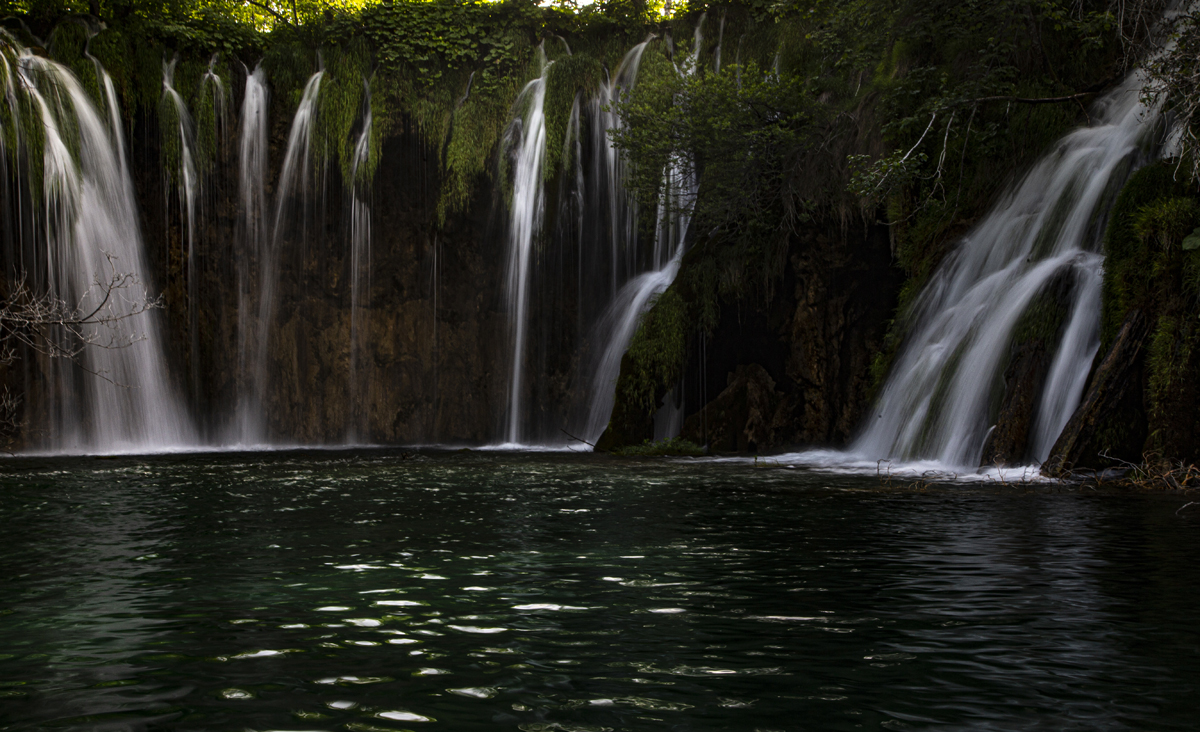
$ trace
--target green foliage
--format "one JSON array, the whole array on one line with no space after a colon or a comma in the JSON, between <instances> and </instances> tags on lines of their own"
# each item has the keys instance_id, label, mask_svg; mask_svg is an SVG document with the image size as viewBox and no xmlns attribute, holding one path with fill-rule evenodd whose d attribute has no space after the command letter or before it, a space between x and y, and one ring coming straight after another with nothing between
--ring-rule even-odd
<instances>
[{"instance_id":1,"label":"green foliage","mask_svg":"<svg viewBox=\"0 0 1200 732\"><path fill-rule=\"evenodd\" d=\"M646 440L642 444L620 447L613 450L613 454L624 456L673 456L700 457L706 454L704 448L692 442L681 437L676 437L653 442Z\"/></svg>"},{"instance_id":2,"label":"green foliage","mask_svg":"<svg viewBox=\"0 0 1200 732\"><path fill-rule=\"evenodd\" d=\"M529 40L538 29L541 16L535 5L527 0L512 0L501 5L470 0L434 0L430 2L399 2L367 8L361 16L362 31L378 51L380 65L387 69L408 71L417 88L436 87L451 72L465 68L478 68L475 82L480 93L491 93L504 87L506 79L524 65L530 51Z\"/></svg>"},{"instance_id":3,"label":"green foliage","mask_svg":"<svg viewBox=\"0 0 1200 732\"><path fill-rule=\"evenodd\" d=\"M1197 363L1200 346L1200 250L1185 250L1183 244L1200 222L1200 198L1187 175L1187 166L1172 162L1161 162L1146 167L1134 174L1121 192L1114 207L1105 239L1106 255L1102 309L1102 352L1107 352L1126 315L1134 308L1144 313L1151 325L1146 352L1144 394L1145 414L1150 434L1143 449L1166 457L1193 459L1195 420L1194 403ZM1121 425L1113 425L1109 430L1119 434Z\"/></svg>"},{"instance_id":4,"label":"green foliage","mask_svg":"<svg viewBox=\"0 0 1200 732\"><path fill-rule=\"evenodd\" d=\"M325 75L322 79L317 102L317 110L312 131L316 164L337 162L343 181L351 182L354 148L357 141L356 127L362 124L364 108L363 102L371 74L370 52L364 40L356 37L345 45L332 45L324 47Z\"/></svg>"},{"instance_id":5,"label":"green foliage","mask_svg":"<svg viewBox=\"0 0 1200 732\"><path fill-rule=\"evenodd\" d=\"M1172 240L1178 247L1183 237L1195 226L1195 202L1188 198L1189 188L1176 174L1176 166L1169 163L1157 163L1143 168L1133 175L1116 199L1105 236L1104 250L1106 257L1102 298L1101 335L1103 351L1109 348L1128 312L1135 307L1149 313L1156 309L1156 271L1161 273L1172 248Z\"/></svg>"},{"instance_id":6,"label":"green foliage","mask_svg":"<svg viewBox=\"0 0 1200 732\"><path fill-rule=\"evenodd\" d=\"M657 407L658 393L676 383L681 376L686 350L689 321L686 305L677 288L671 287L661 294L643 318L627 352L627 360L623 367L621 383L624 393L619 396L627 403L636 405L652 413Z\"/></svg>"}]
</instances>

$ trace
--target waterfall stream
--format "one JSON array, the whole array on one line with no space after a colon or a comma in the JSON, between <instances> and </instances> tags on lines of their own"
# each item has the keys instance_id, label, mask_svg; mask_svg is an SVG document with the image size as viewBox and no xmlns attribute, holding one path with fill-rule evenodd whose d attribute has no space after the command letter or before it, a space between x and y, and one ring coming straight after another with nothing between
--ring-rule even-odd
<instances>
[{"instance_id":1,"label":"waterfall stream","mask_svg":"<svg viewBox=\"0 0 1200 732\"><path fill-rule=\"evenodd\" d=\"M370 296L371 212L365 182L359 180L359 169L368 162L372 129L371 98L370 85L364 79L364 115L362 127L353 152L351 179L347 181L350 203L350 265L351 300L348 395L352 416L347 428L347 442L352 444L366 435L368 407L365 403L367 396L367 386L361 368L364 330L367 330L367 316L369 312L369 300L364 309L364 299Z\"/></svg>"},{"instance_id":2,"label":"waterfall stream","mask_svg":"<svg viewBox=\"0 0 1200 732\"><path fill-rule=\"evenodd\" d=\"M582 423L577 428L579 435L594 443L607 426L613 407L621 360L632 340L642 316L655 298L669 287L677 275L684 251L691 210L697 190L693 163L687 151L676 151L664 169L662 191L656 216L656 234L653 246L652 269L629 280L616 294L593 330L591 340L604 346L600 356L587 372L589 402ZM695 27L692 53L679 73L694 74L703 40L703 14ZM619 156L611 146L614 173L621 174ZM662 429L664 437L673 429L678 434L678 425ZM640 59L642 49L638 47L636 59ZM636 60L632 72L636 74ZM623 185L619 192L624 196Z\"/></svg>"},{"instance_id":3,"label":"waterfall stream","mask_svg":"<svg viewBox=\"0 0 1200 732\"><path fill-rule=\"evenodd\" d=\"M239 424L247 425L247 437L260 442L267 441L269 433L265 420L271 377L269 366L270 340L276 309L275 297L279 278L283 242L294 234L303 246L307 239L311 203L309 184L311 173L311 139L321 82L325 72L321 70L313 74L306 83L299 105L293 118L282 168L277 185L275 207L270 238L263 250L260 262L259 293L256 346L245 376L249 384L247 398L239 403Z\"/></svg>"},{"instance_id":4,"label":"waterfall stream","mask_svg":"<svg viewBox=\"0 0 1200 732\"><path fill-rule=\"evenodd\" d=\"M8 37L0 38L0 54L13 59L11 66L6 62L6 96L13 105L27 110L42 122L42 201L37 202L38 233L23 241L37 250L24 252L20 260L30 269L20 273L38 296L42 292L85 314L96 310L96 316L78 328L85 344L81 349L70 335L51 336L57 347L79 350L75 359L38 357L43 376L30 396L30 410L45 422L31 425L31 441L53 452L107 452L168 450L195 443L190 419L168 375L159 312L146 309L148 273L113 83L98 63L97 72L108 115L102 114L68 68L22 49Z\"/></svg>"},{"instance_id":5,"label":"waterfall stream","mask_svg":"<svg viewBox=\"0 0 1200 732\"><path fill-rule=\"evenodd\" d=\"M979 464L995 411L1017 324L1040 293L1057 280L1069 282L1066 317L1036 409L1028 455L1035 462L1043 461L1078 403L1099 342L1099 310L1102 264L1100 246L1110 205L1134 166L1146 159L1158 113L1138 101L1143 79L1135 73L1094 105L1091 126L1074 131L1058 142L957 247L938 268L911 310L912 327L864 432L850 450L860 456L904 460L935 460L949 466L973 468Z\"/></svg>"},{"instance_id":6,"label":"waterfall stream","mask_svg":"<svg viewBox=\"0 0 1200 732\"><path fill-rule=\"evenodd\" d=\"M512 162L513 189L509 230L509 256L506 295L510 326L512 330L512 358L510 374L508 407L504 436L506 442L516 444L521 443L523 422L522 399L530 281L529 274L535 238L540 232L544 209L544 188L542 182L542 171L546 140L544 105L546 86L546 75L550 65L545 62L544 51L539 47L543 67L541 75L527 84L518 97L515 108L524 113L514 120L512 129L519 142L513 153Z\"/></svg>"},{"instance_id":7,"label":"waterfall stream","mask_svg":"<svg viewBox=\"0 0 1200 732\"><path fill-rule=\"evenodd\" d=\"M247 73L238 131L236 212L219 216L213 145L225 136L227 94L213 56L195 94L216 111L210 136L206 106L194 118L175 86L175 60L162 63L162 156L168 231L180 237L164 259L169 282L151 282L113 81L94 57L99 96L63 65L29 52L0 30L0 90L12 118L36 117L45 131L40 146L23 144L21 128L0 137L7 275L84 312L99 306L103 323L82 326L86 343L73 360L32 354L28 411L36 417L31 443L55 451L153 451L197 445L200 438L168 368L167 353L190 365L193 397L202 405L201 337L236 339L236 371L225 385L235 397L219 419L225 445L263 445L274 440L267 416L296 415L310 397L330 405L302 433L357 443L369 437L371 378L384 382L371 364L372 187L368 179L373 125L387 126L388 117L372 120L370 85L367 81L360 121L348 138L352 146L339 227L325 224L327 206L313 139L324 70L306 80L269 199L269 90L262 66ZM1052 300L1061 320L1038 367L1045 376L1029 419L1025 461L1042 462L1080 400L1098 345L1103 258L1100 247L1109 208L1130 173L1151 156L1159 112L1140 103L1143 78L1136 73L1095 103L1089 126L1066 135L1027 172L941 263L907 314L907 334L869 420L846 459L880 458L977 468L996 423L1023 320ZM695 163L687 150L675 150L661 170L661 194L639 240L639 206L626 189L626 163L610 136L624 124L616 107L634 87L651 37L633 46L593 94L576 91L562 140L548 140L546 100L554 68L539 45L540 73L520 90L500 153L507 184L504 290L510 358L486 412L492 421L504 403L499 440L512 445L561 445L560 426L593 443L610 421L621 362L645 313L677 277L685 251L697 190ZM201 302L214 275L223 231L233 240L237 317L215 316L211 331ZM300 393L314 376L309 351L329 346L319 366L336 374L336 395ZM166 289L179 332L169 351L164 314L146 308L149 286ZM326 284L338 304L329 313L292 295L293 274L299 289ZM671 398L656 418L656 438L677 435L684 405ZM697 74L704 37L704 15L695 26L691 51L674 66L680 76ZM546 179L558 174L558 209L547 212ZM562 169L546 172L547 145L562 146ZM317 245L332 245L338 265L327 274L323 252L306 256ZM710 67L719 74L724 28L722 16ZM377 208L380 261L389 209ZM133 275L105 299L112 274ZM21 161L25 148L37 149L37 167ZM435 236L433 281L443 275ZM58 349L72 349L67 332L54 337ZM437 348L438 293L434 290L433 334Z\"/></svg>"},{"instance_id":8,"label":"waterfall stream","mask_svg":"<svg viewBox=\"0 0 1200 732\"><path fill-rule=\"evenodd\" d=\"M241 255L237 259L238 313L245 314L253 312L260 296L257 285L262 275L262 267L266 253L267 202L265 189L268 161L268 136L269 92L265 73L260 64L247 76L241 114L238 166L239 204L238 236ZM257 373L257 366L250 366L258 354L256 331L264 324L244 316L238 320L238 380L235 425L231 440L239 445L264 442L265 432L256 384L252 380Z\"/></svg>"},{"instance_id":9,"label":"waterfall stream","mask_svg":"<svg viewBox=\"0 0 1200 732\"><path fill-rule=\"evenodd\" d=\"M178 161L168 161L163 170L164 177L176 179L176 192L182 215L187 303L189 330L189 351L194 361L198 361L199 347L198 288L196 267L197 257L197 224L200 188L195 153L195 126L186 104L174 87L174 75L177 59L162 63L163 104L168 105L175 116L175 127ZM191 390L194 397L198 395L199 376L197 369L192 369ZM170 186L163 186L169 198ZM168 202L167 210L172 210Z\"/></svg>"}]
</instances>

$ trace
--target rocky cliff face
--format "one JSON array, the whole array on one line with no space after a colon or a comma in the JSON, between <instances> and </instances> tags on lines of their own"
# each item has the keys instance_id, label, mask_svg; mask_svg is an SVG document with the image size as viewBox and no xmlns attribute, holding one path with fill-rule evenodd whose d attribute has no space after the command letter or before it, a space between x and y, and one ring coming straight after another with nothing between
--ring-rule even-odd
<instances>
[{"instance_id":1,"label":"rocky cliff face","mask_svg":"<svg viewBox=\"0 0 1200 732\"><path fill-rule=\"evenodd\" d=\"M711 335L693 338L684 371L682 407L684 414L682 437L717 451L755 452L804 445L841 445L849 440L868 412L872 395L871 361L884 345L888 321L894 313L903 276L893 264L887 227L875 225L863 227L815 226L790 241L786 267L775 297L767 305L735 300L722 301L720 322ZM598 446L608 450L654 438L654 416L623 398L624 386L635 366L624 360L612 420ZM667 394L660 389L660 402Z\"/></svg>"},{"instance_id":2,"label":"rocky cliff face","mask_svg":"<svg viewBox=\"0 0 1200 732\"><path fill-rule=\"evenodd\" d=\"M495 193L483 175L465 212L438 226L435 203L442 184L436 163L439 152L409 125L400 125L386 141L372 189L369 283L363 298L361 349L354 355L356 379L351 380L350 271L345 194L336 172L328 170L311 197L311 226L305 241L285 237L278 246L277 302L269 334L264 414L269 440L287 444L387 443L484 442L492 438L504 409L507 325L500 301L505 254L489 223ZM206 189L195 271L198 281L196 302L189 302L178 205L163 182L156 135L147 123L131 150L145 233L170 325L170 357L199 422L218 442L229 431L239 393L249 385L246 364L239 362L239 328L255 343L260 290L251 291L248 310L240 313L236 261L250 260L255 281L261 284L263 263L239 241L236 145L227 144ZM277 176L286 143L287 117L272 129L270 170ZM190 334L190 307L198 307L199 335L194 346ZM268 180L268 200L277 182Z\"/></svg>"}]
</instances>

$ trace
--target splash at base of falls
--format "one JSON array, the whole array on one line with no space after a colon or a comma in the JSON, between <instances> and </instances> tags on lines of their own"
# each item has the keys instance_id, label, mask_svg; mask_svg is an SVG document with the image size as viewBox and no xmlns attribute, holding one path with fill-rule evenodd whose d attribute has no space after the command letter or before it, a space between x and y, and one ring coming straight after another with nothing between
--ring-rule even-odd
<instances>
[{"instance_id":1,"label":"splash at base of falls","mask_svg":"<svg viewBox=\"0 0 1200 732\"><path fill-rule=\"evenodd\" d=\"M946 464L935 460L894 461L887 459L878 459L862 453L819 449L757 457L735 457L689 458L690 462L698 460L720 463L750 464L764 468L804 469L809 471L834 475L874 476L885 484L891 481L938 483L987 483L1006 486L1013 485L1059 482L1055 479L1044 477L1038 467L1032 465L1008 467L965 468Z\"/></svg>"},{"instance_id":2,"label":"splash at base of falls","mask_svg":"<svg viewBox=\"0 0 1200 732\"><path fill-rule=\"evenodd\" d=\"M1136 72L1094 105L1094 125L1073 131L1058 142L957 247L934 274L911 310L913 326L863 432L846 454L916 463L926 461L973 470L978 466L1005 387L1004 377L1019 322L1056 281L1069 283L1065 321L1052 351L1052 363L1035 410L1024 460L1036 465L1045 460L1059 433L1078 404L1099 340L1100 246L1110 206L1130 173L1148 159L1158 111L1140 104L1141 77Z\"/></svg>"}]
</instances>

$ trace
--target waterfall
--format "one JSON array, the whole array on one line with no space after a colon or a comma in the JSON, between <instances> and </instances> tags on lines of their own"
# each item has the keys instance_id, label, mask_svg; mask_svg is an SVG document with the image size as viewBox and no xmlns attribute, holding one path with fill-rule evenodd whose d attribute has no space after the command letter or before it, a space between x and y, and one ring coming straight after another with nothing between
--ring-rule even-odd
<instances>
[{"instance_id":1,"label":"waterfall","mask_svg":"<svg viewBox=\"0 0 1200 732\"><path fill-rule=\"evenodd\" d=\"M616 71L601 88L591 104L592 127L593 133L592 148L599 159L593 164L605 176L594 184L597 191L603 190L608 214L607 244L610 260L610 290L605 297L605 303L610 302L624 283L637 272L637 206L625 190L625 160L612 141L609 132L622 128L624 123L616 109L616 103L635 86L642 56L653 35L631 49L623 58Z\"/></svg>"},{"instance_id":2,"label":"waterfall","mask_svg":"<svg viewBox=\"0 0 1200 732\"><path fill-rule=\"evenodd\" d=\"M604 349L590 376L589 404L580 432L582 437L594 443L607 427L615 398L615 383L620 371L621 360L634 335L647 306L673 282L678 271L683 252L682 247L664 268L644 273L629 281L619 292L593 331L597 342L604 344Z\"/></svg>"},{"instance_id":3,"label":"waterfall","mask_svg":"<svg viewBox=\"0 0 1200 732\"><path fill-rule=\"evenodd\" d=\"M1143 158L1158 112L1140 104L1141 77L1136 72L1095 104L1091 126L1074 131L1058 142L976 227L941 264L911 310L912 328L865 429L850 450L861 456L907 460L933 459L948 465L974 468L980 462L1017 323L1035 297L1056 279L1070 282L1067 316L1036 411L1028 455L1042 462L1077 405L1099 342L1099 308L1102 262L1099 251L1109 206L1129 173Z\"/></svg>"},{"instance_id":4,"label":"waterfall","mask_svg":"<svg viewBox=\"0 0 1200 732\"><path fill-rule=\"evenodd\" d=\"M42 201L33 201L37 231L17 244L25 249L19 261L35 267L22 273L36 296L47 296L85 314L97 311L71 335L70 328L57 327L50 346L78 352L74 359L42 356L36 360L42 376L30 383L31 414L37 414L46 422L30 426L31 439L57 452L154 451L195 443L190 420L168 376L159 313L147 308L146 267L133 188L127 165L116 96L109 75L97 64L98 79L109 113L107 118L98 110L73 74L65 66L32 54L6 36L0 38L0 56L4 56L8 80L7 97L15 112L27 112L42 122ZM5 218L25 219L24 211L5 211ZM24 146L8 155L36 154Z\"/></svg>"},{"instance_id":5,"label":"waterfall","mask_svg":"<svg viewBox=\"0 0 1200 732\"><path fill-rule=\"evenodd\" d=\"M714 73L719 73L721 68L721 61L723 41L723 35L725 24L725 16L726 12L723 8L719 23L718 38L716 46L714 50Z\"/></svg>"},{"instance_id":6,"label":"waterfall","mask_svg":"<svg viewBox=\"0 0 1200 732\"><path fill-rule=\"evenodd\" d=\"M506 285L506 295L510 326L512 330L512 358L509 389L509 401L505 432L505 441L520 444L521 436L523 370L524 372L529 292L529 272L535 238L540 233L544 207L542 170L546 141L545 117L543 108L546 88L546 74L551 66L545 62L543 50L539 47L542 63L542 75L527 84L518 97L514 108L524 113L514 119L511 129L519 144L512 153L513 191L508 235L509 257Z\"/></svg>"},{"instance_id":7,"label":"waterfall","mask_svg":"<svg viewBox=\"0 0 1200 732\"><path fill-rule=\"evenodd\" d=\"M199 192L198 175L194 152L195 129L186 105L173 86L176 58L169 62L163 61L162 68L163 103L169 106L175 117L179 160L165 160L164 176L169 180L174 177L177 183L176 189L183 216L183 235L185 243L185 255L187 306L189 329L189 351L194 364L198 361L199 348L198 287L196 268L196 239L198 196ZM199 371L192 368L192 392L194 397L199 395ZM171 190L167 185L165 191Z\"/></svg>"},{"instance_id":8,"label":"waterfall","mask_svg":"<svg viewBox=\"0 0 1200 732\"><path fill-rule=\"evenodd\" d=\"M697 189L694 167L689 152L675 151L664 170L662 190L656 216L656 234L653 246L652 269L635 276L621 287L592 331L590 341L604 345L600 355L586 372L589 400L581 425L577 428L584 439L593 442L602 434L610 418L615 397L615 386L622 357L628 348L643 314L656 297L668 288L677 275L684 251L684 245ZM695 73L703 40L704 14L695 27L692 54L679 72L690 75ZM614 180L619 169L613 162ZM612 150L613 158L618 158L617 151Z\"/></svg>"},{"instance_id":9,"label":"waterfall","mask_svg":"<svg viewBox=\"0 0 1200 732\"><path fill-rule=\"evenodd\" d=\"M207 69L200 82L200 94L203 95L210 86L213 97L213 104L214 120L216 124L216 136L218 143L225 138L227 118L226 107L227 92L220 76L215 73L214 68L218 58L218 54L214 54L211 58Z\"/></svg>"},{"instance_id":10,"label":"waterfall","mask_svg":"<svg viewBox=\"0 0 1200 732\"><path fill-rule=\"evenodd\" d=\"M265 189L268 161L268 135L269 93L264 69L259 64L252 73L247 74L243 103L241 111L239 149L239 201L237 274L238 300L238 378L234 441L244 445L265 442L265 426L254 378L258 371L250 363L259 353L250 344L256 342L252 328L264 329L264 322L254 323L250 315L261 293L256 292L256 285L262 275L261 269L266 253L266 237L267 205ZM259 276L255 275L254 265L259 265Z\"/></svg>"},{"instance_id":11,"label":"waterfall","mask_svg":"<svg viewBox=\"0 0 1200 732\"><path fill-rule=\"evenodd\" d=\"M313 74L305 85L300 103L293 118L283 164L277 185L275 207L270 238L263 250L260 265L259 309L255 352L248 371L250 385L248 398L238 405L243 412L237 422L249 425L255 438L266 441L268 429L264 419L268 408L268 395L271 384L269 364L271 331L276 309L275 299L282 257L281 246L293 227L299 226L298 233L302 246L307 239L309 218L309 183L311 168L311 139L321 81L325 72L321 70Z\"/></svg>"},{"instance_id":12,"label":"waterfall","mask_svg":"<svg viewBox=\"0 0 1200 732\"><path fill-rule=\"evenodd\" d=\"M360 372L360 353L369 304L364 313L363 298L370 294L371 209L366 197L367 182L359 180L359 168L368 162L372 129L371 97L370 86L364 79L364 116L362 129L354 147L350 180L346 182L350 200L350 265L351 301L349 368L349 394L350 414L355 415L347 429L347 441L353 443L366 433L369 409L366 403L366 385Z\"/></svg>"}]
</instances>

